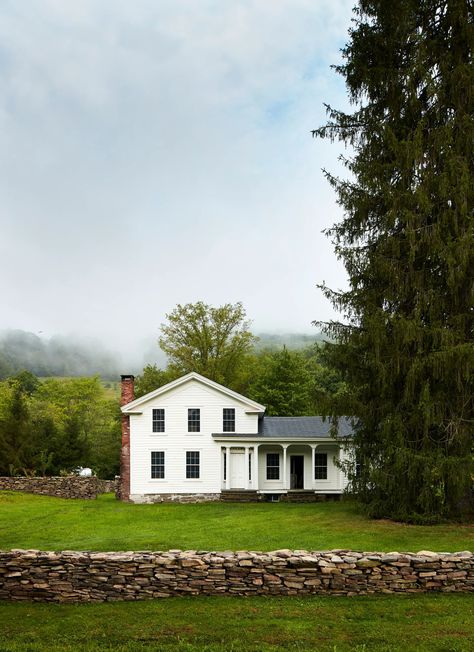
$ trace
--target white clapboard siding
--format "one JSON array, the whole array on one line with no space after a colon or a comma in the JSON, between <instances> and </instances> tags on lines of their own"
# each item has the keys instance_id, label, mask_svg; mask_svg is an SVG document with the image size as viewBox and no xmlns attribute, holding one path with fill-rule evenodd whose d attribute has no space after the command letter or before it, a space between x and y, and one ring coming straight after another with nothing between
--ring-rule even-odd
<instances>
[{"instance_id":1,"label":"white clapboard siding","mask_svg":"<svg viewBox=\"0 0 474 652\"><path fill-rule=\"evenodd\" d=\"M252 434L258 432L258 414L246 414L248 405L194 379L191 379L185 383L148 401L140 406L141 414L130 414L130 495L169 493L219 493L222 487L221 458L221 446L212 440L212 433L223 433L223 408L235 408L236 432ZM151 479L151 455L151 451L165 451L165 479ZM200 451L200 479L186 479L186 451ZM152 408L165 408L165 433L152 433ZM200 433L188 433L188 408L200 408L201 428Z\"/></svg>"}]
</instances>

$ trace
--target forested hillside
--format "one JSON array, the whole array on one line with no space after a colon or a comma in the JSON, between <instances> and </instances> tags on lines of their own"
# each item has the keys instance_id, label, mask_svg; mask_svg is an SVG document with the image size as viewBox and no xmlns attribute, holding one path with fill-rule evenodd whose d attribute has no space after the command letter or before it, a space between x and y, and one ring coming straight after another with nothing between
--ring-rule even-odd
<instances>
[{"instance_id":1,"label":"forested hillside","mask_svg":"<svg viewBox=\"0 0 474 652\"><path fill-rule=\"evenodd\" d=\"M0 333L0 380L23 370L27 370L39 377L52 376L87 376L99 374L104 379L116 379L120 372L117 355L104 349L100 344L86 340L76 341L64 336L54 336L49 339L42 338L33 333L20 330L9 330Z\"/></svg>"}]
</instances>

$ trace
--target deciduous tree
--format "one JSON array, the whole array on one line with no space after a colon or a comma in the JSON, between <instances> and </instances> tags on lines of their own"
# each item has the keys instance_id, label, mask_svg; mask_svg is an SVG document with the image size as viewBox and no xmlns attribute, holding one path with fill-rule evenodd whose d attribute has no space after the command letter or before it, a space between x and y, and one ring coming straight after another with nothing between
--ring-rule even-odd
<instances>
[{"instance_id":1,"label":"deciduous tree","mask_svg":"<svg viewBox=\"0 0 474 652\"><path fill-rule=\"evenodd\" d=\"M251 351L255 339L250 331L245 311L241 303L226 304L217 308L201 302L192 304L178 305L170 314L166 315L167 323L161 325L161 335L159 342L161 349L168 355L170 368L181 374L194 371L203 375L212 380L233 388L239 385L239 378L245 364L246 357Z\"/></svg>"}]
</instances>

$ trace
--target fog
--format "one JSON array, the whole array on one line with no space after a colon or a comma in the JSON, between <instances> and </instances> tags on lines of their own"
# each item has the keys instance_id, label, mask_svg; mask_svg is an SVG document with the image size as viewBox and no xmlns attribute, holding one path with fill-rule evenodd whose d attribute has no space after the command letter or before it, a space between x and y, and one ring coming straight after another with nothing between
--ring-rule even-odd
<instances>
[{"instance_id":1,"label":"fog","mask_svg":"<svg viewBox=\"0 0 474 652\"><path fill-rule=\"evenodd\" d=\"M315 286L324 280L335 289L346 286L346 275L323 231L342 216L320 168L338 171L339 146L312 140L310 131L325 121L324 101L343 109L347 105L343 83L329 66L338 62L350 23L352 2L345 0L253 0L216 3L210 0L142 0L138 3L121 0L84 0L80 2L32 0L0 5L0 186L1 328L29 331L61 346L58 333L80 343L91 337L100 350L116 352L124 367L152 354L160 324L176 304L201 300L214 305L242 301L255 331L311 332L311 321L332 318L335 312Z\"/></svg>"}]
</instances>

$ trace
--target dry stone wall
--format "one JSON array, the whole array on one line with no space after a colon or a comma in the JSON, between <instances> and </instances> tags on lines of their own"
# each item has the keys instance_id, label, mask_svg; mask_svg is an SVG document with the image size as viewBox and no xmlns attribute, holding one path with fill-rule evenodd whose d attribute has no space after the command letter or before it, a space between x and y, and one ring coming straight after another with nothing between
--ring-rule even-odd
<instances>
[{"instance_id":1,"label":"dry stone wall","mask_svg":"<svg viewBox=\"0 0 474 652\"><path fill-rule=\"evenodd\" d=\"M18 477L0 477L0 490L20 491L29 493L59 497L64 498L87 499L95 499L99 494L109 492L115 492L116 488L116 480L108 481L93 477L66 476L62 477Z\"/></svg>"},{"instance_id":2,"label":"dry stone wall","mask_svg":"<svg viewBox=\"0 0 474 652\"><path fill-rule=\"evenodd\" d=\"M171 551L165 552L43 552L32 550L13 550L0 553L0 600L25 600L59 602L78 602L150 599L184 595L294 595L327 594L351 596L370 593L466 592L474 590L474 556L471 552L435 553L424 551L414 554L359 552L344 550L317 552L282 550L267 553L243 551L237 552Z\"/></svg>"}]
</instances>

